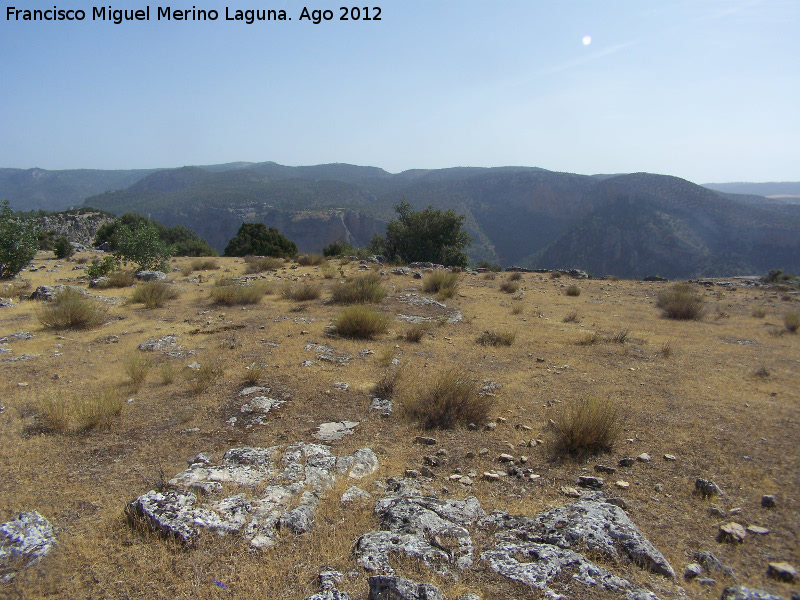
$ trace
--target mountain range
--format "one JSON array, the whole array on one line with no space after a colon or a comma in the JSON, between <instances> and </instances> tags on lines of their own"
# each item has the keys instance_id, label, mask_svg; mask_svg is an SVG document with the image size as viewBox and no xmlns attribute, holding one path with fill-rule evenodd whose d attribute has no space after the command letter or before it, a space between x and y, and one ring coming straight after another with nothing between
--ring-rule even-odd
<instances>
[{"instance_id":1,"label":"mountain range","mask_svg":"<svg viewBox=\"0 0 800 600\"><path fill-rule=\"evenodd\" d=\"M170 225L186 225L221 251L243 221L261 221L280 230L304 251L320 251L327 243L344 238L357 247L366 244L394 215L393 206L405 199L418 209L429 205L462 213L474 244L467 250L473 261L486 260L502 264L547 268L581 268L595 274L635 278L656 274L671 278L763 273L772 268L800 271L800 205L791 201L800 184L709 184L706 188L676 177L644 173L588 176L529 167L463 168L405 171L394 175L378 168L341 164L292 167L266 162L134 171L59 171L0 169L0 193L16 210L57 209L79 204L120 214L133 211Z\"/></svg>"}]
</instances>

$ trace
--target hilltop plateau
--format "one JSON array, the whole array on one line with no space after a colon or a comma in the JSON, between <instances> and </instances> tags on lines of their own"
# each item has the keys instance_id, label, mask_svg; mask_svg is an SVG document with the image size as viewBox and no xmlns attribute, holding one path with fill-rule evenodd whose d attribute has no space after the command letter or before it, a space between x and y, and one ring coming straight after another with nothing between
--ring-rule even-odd
<instances>
[{"instance_id":1,"label":"hilltop plateau","mask_svg":"<svg viewBox=\"0 0 800 600\"><path fill-rule=\"evenodd\" d=\"M800 593L800 583L789 574L800 565L798 537L800 337L789 330L800 300L790 282L769 286L749 277L705 281L691 286L704 310L697 320L665 319L656 304L672 283L609 279L573 279L562 273L456 272L453 291L426 292L438 272L339 259L316 265L225 258L173 258L158 302L143 305L158 286L140 282L89 288L83 270L100 252L81 252L64 261L40 251L31 266L0 288L0 356L4 375L0 383L0 523L34 510L53 527L38 529L55 539L42 559L25 567L27 554L14 563L0 537L0 596L12 598L236 598L245 599L368 598L367 577L389 573L438 588L445 598L661 598L720 598L728 586L765 589L786 600ZM607 450L570 456L557 441L571 409L586 404L614 407L615 435ZM430 408L433 388L452 377L468 382L470 403L487 411L450 429L425 429L415 415ZM371 282L371 305L387 325L370 339L345 338L343 293L352 282ZM52 328L54 303L19 298L54 293L39 287L76 285L78 296L93 306L85 329ZM673 207L659 195L659 210L680 212L712 198L698 192ZM619 183L634 191L650 176L626 176ZM594 184L612 196L615 177ZM664 186L692 185L665 177ZM724 198L707 210L725 210Z\"/></svg>"}]
</instances>

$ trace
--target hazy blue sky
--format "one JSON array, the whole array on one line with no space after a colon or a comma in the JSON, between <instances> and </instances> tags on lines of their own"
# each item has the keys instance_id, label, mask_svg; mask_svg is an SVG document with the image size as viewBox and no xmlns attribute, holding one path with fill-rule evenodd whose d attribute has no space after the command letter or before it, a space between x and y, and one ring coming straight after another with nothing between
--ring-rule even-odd
<instances>
[{"instance_id":1,"label":"hazy blue sky","mask_svg":"<svg viewBox=\"0 0 800 600\"><path fill-rule=\"evenodd\" d=\"M393 172L411 168L522 165L581 173L646 171L678 175L696 182L800 180L800 2L795 0L733 1L569 1L375 0L382 10L380 21L339 22L340 3L242 0L150 3L151 21L120 24L91 20L91 3L5 1L0 16L0 167L85 168L139 168L270 160L291 165L343 162L377 166ZM83 22L18 22L6 20L7 8L53 8L83 8L88 14ZM155 7L192 8L220 11L217 22L158 22ZM292 21L246 23L225 21L225 6L232 11L259 8L285 9ZM299 20L303 8L333 8L334 20L317 25ZM113 3L112 8L145 9L144 1Z\"/></svg>"}]
</instances>

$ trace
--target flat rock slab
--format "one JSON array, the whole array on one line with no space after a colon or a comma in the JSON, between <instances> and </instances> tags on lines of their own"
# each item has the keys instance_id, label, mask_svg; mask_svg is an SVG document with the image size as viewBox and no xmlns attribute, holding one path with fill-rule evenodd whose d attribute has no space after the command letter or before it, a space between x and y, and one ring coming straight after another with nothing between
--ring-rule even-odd
<instances>
[{"instance_id":1,"label":"flat rock slab","mask_svg":"<svg viewBox=\"0 0 800 600\"><path fill-rule=\"evenodd\" d=\"M781 597L761 590L747 588L743 586L729 586L724 589L722 594L719 600L785 600Z\"/></svg>"},{"instance_id":2,"label":"flat rock slab","mask_svg":"<svg viewBox=\"0 0 800 600\"><path fill-rule=\"evenodd\" d=\"M440 590L431 584L421 584L401 577L389 576L374 576L369 578L369 593L368 600L444 600L444 596Z\"/></svg>"},{"instance_id":3,"label":"flat rock slab","mask_svg":"<svg viewBox=\"0 0 800 600\"><path fill-rule=\"evenodd\" d=\"M15 568L26 567L38 562L53 549L56 544L55 530L48 520L35 511L22 512L16 519L0 525L0 581L7 581L13 578Z\"/></svg>"},{"instance_id":4,"label":"flat rock slab","mask_svg":"<svg viewBox=\"0 0 800 600\"><path fill-rule=\"evenodd\" d=\"M339 422L335 422L323 423L318 426L318 431L313 436L320 440L329 442L342 439L346 435L351 435L355 427L359 426L359 422L343 421Z\"/></svg>"},{"instance_id":5,"label":"flat rock slab","mask_svg":"<svg viewBox=\"0 0 800 600\"><path fill-rule=\"evenodd\" d=\"M265 548L276 544L282 529L300 535L313 525L314 513L321 497L331 489L337 477L344 476L360 478L377 470L377 457L369 448L363 448L348 456L334 456L327 445L296 443L282 448L277 446L266 448L242 447L228 450L219 464L214 464L207 455L195 459L189 467L168 482L169 489L165 491L149 491L126 506L126 513L131 520L142 520L155 530L189 543L203 531L214 531L222 535L237 534L246 537L254 548Z\"/></svg>"}]
</instances>

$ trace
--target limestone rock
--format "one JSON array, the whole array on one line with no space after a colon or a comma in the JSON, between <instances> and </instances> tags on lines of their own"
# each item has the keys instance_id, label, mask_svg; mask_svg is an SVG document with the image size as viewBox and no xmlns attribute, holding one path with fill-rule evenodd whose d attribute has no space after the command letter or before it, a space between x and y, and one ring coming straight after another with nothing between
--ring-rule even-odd
<instances>
[{"instance_id":1,"label":"limestone rock","mask_svg":"<svg viewBox=\"0 0 800 600\"><path fill-rule=\"evenodd\" d=\"M363 448L356 451L353 456L353 464L348 476L355 479L360 479L372 474L378 469L378 459L374 452L368 448Z\"/></svg>"},{"instance_id":2,"label":"limestone rock","mask_svg":"<svg viewBox=\"0 0 800 600\"><path fill-rule=\"evenodd\" d=\"M722 491L716 483L711 480L707 480L702 478L697 478L695 484L695 491L701 494L703 498L718 496L722 496Z\"/></svg>"},{"instance_id":3,"label":"limestone rock","mask_svg":"<svg viewBox=\"0 0 800 600\"><path fill-rule=\"evenodd\" d=\"M751 589L742 586L737 585L725 587L719 600L783 600L783 598L761 590Z\"/></svg>"},{"instance_id":4,"label":"limestone rock","mask_svg":"<svg viewBox=\"0 0 800 600\"><path fill-rule=\"evenodd\" d=\"M797 570L789 564L785 562L771 562L768 566L767 574L772 577L782 581L793 582L797 577Z\"/></svg>"},{"instance_id":5,"label":"limestone rock","mask_svg":"<svg viewBox=\"0 0 800 600\"><path fill-rule=\"evenodd\" d=\"M318 426L318 432L314 434L314 437L323 441L334 441L340 439L346 435L350 435L353 433L353 429L359 425L359 422L343 421L339 422L333 422L323 423Z\"/></svg>"},{"instance_id":6,"label":"limestone rock","mask_svg":"<svg viewBox=\"0 0 800 600\"><path fill-rule=\"evenodd\" d=\"M372 399L370 406L370 410L379 411L383 417L388 417L392 414L393 410L393 403L391 400L378 398L377 397Z\"/></svg>"},{"instance_id":7,"label":"limestone rock","mask_svg":"<svg viewBox=\"0 0 800 600\"><path fill-rule=\"evenodd\" d=\"M352 486L343 493L340 502L343 504L348 504L359 503L369 501L372 497L369 493L356 486Z\"/></svg>"},{"instance_id":8,"label":"limestone rock","mask_svg":"<svg viewBox=\"0 0 800 600\"><path fill-rule=\"evenodd\" d=\"M420 584L401 577L389 576L374 576L369 578L369 593L368 600L444 600L444 597L440 590L431 584Z\"/></svg>"},{"instance_id":9,"label":"limestone rock","mask_svg":"<svg viewBox=\"0 0 800 600\"><path fill-rule=\"evenodd\" d=\"M27 511L19 514L17 518L0 525L0 581L7 581L14 577L13 569L19 566L24 567L37 563L49 553L57 543L54 529L50 522L36 511Z\"/></svg>"},{"instance_id":10,"label":"limestone rock","mask_svg":"<svg viewBox=\"0 0 800 600\"><path fill-rule=\"evenodd\" d=\"M160 271L140 271L136 273L136 278L141 281L166 280L166 274Z\"/></svg>"},{"instance_id":11,"label":"limestone rock","mask_svg":"<svg viewBox=\"0 0 800 600\"><path fill-rule=\"evenodd\" d=\"M719 542L742 543L747 536L747 533L744 527L738 523L734 522L730 522L720 526L717 538Z\"/></svg>"},{"instance_id":12,"label":"limestone rock","mask_svg":"<svg viewBox=\"0 0 800 600\"><path fill-rule=\"evenodd\" d=\"M598 489L602 488L604 484L604 480L600 477L586 476L578 476L578 484L582 487L594 489Z\"/></svg>"}]
</instances>

